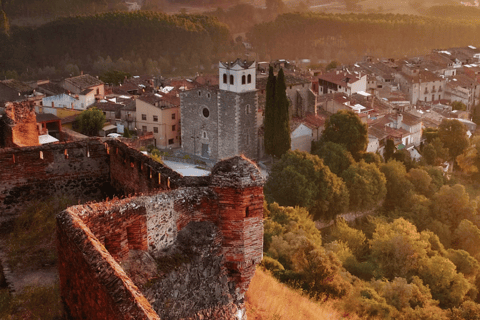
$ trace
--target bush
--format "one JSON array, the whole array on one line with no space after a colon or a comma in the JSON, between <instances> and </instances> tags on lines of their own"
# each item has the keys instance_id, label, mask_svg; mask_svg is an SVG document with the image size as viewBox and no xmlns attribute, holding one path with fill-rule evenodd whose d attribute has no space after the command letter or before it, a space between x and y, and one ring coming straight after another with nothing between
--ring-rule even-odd
<instances>
[{"instance_id":1,"label":"bush","mask_svg":"<svg viewBox=\"0 0 480 320\"><path fill-rule=\"evenodd\" d=\"M262 266L267 270L274 272L285 270L282 264L276 260L270 257L266 256L264 256L263 261L262 259L261 266Z\"/></svg>"}]
</instances>

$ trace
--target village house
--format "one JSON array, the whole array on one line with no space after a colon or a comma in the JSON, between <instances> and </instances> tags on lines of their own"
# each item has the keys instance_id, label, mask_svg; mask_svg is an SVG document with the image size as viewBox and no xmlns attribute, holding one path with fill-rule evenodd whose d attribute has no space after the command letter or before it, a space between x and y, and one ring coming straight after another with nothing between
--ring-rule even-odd
<instances>
[{"instance_id":1,"label":"village house","mask_svg":"<svg viewBox=\"0 0 480 320\"><path fill-rule=\"evenodd\" d=\"M401 72L396 73L396 81L399 83L401 91L407 95L411 104L416 104L419 102L429 102L438 101L444 99L445 83L445 79L433 73L422 68L417 64L405 63L402 67Z\"/></svg>"},{"instance_id":2,"label":"village house","mask_svg":"<svg viewBox=\"0 0 480 320\"><path fill-rule=\"evenodd\" d=\"M406 112L396 112L377 119L370 119L368 125L369 143L367 148L367 152L378 152L383 155L384 148L388 139L392 139L394 142L398 150L405 148L411 153L412 153L415 146L419 146L421 142L422 132L422 120L418 117Z\"/></svg>"},{"instance_id":3,"label":"village house","mask_svg":"<svg viewBox=\"0 0 480 320\"><path fill-rule=\"evenodd\" d=\"M93 96L93 99L103 99L105 95L105 90L104 83L100 80L95 77L94 77L87 74L78 76L64 79L59 85L75 95L82 95L89 98L87 101L84 101L85 105L85 108L92 104L90 96Z\"/></svg>"},{"instance_id":4,"label":"village house","mask_svg":"<svg viewBox=\"0 0 480 320\"><path fill-rule=\"evenodd\" d=\"M451 77L446 80L445 97L444 98L452 102L458 101L466 105L467 111L471 112L472 108L478 103L478 95L476 95L479 86L475 79L463 74L458 74L457 76Z\"/></svg>"},{"instance_id":5,"label":"village house","mask_svg":"<svg viewBox=\"0 0 480 320\"><path fill-rule=\"evenodd\" d=\"M155 146L162 148L177 148L181 146L180 121L180 99L174 95L168 95L156 93L149 93L141 96L136 99L136 124L138 131L139 129L142 135L148 132L152 132L155 140Z\"/></svg>"},{"instance_id":6,"label":"village house","mask_svg":"<svg viewBox=\"0 0 480 320\"><path fill-rule=\"evenodd\" d=\"M14 79L10 79L8 80L0 80L0 103L11 102L15 102L31 100L32 97L35 97L34 93L35 91L32 87L18 80ZM27 98L30 96L30 99Z\"/></svg>"},{"instance_id":7,"label":"village house","mask_svg":"<svg viewBox=\"0 0 480 320\"><path fill-rule=\"evenodd\" d=\"M348 71L338 70L333 70L318 77L319 81L319 95L331 93L345 93L346 95L350 95L360 91L366 92L367 88L367 75L359 73L352 73Z\"/></svg>"},{"instance_id":8,"label":"village house","mask_svg":"<svg viewBox=\"0 0 480 320\"><path fill-rule=\"evenodd\" d=\"M291 150L297 150L302 151L311 152L312 142L319 140L321 136L324 129L325 122L325 118L319 115L308 113L305 117L301 118L293 118L290 123Z\"/></svg>"}]
</instances>

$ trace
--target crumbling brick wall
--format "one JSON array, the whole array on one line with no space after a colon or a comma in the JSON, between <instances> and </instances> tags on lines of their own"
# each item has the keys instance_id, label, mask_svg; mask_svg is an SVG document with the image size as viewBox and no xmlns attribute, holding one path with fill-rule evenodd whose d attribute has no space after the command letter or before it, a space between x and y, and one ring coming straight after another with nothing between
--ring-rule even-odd
<instances>
[{"instance_id":1,"label":"crumbling brick wall","mask_svg":"<svg viewBox=\"0 0 480 320\"><path fill-rule=\"evenodd\" d=\"M13 147L34 146L39 145L38 133L34 105L32 102L26 101L24 102L20 102L6 103L5 108L5 113L3 121L4 138L3 145L6 147Z\"/></svg>"},{"instance_id":2,"label":"crumbling brick wall","mask_svg":"<svg viewBox=\"0 0 480 320\"><path fill-rule=\"evenodd\" d=\"M0 149L0 224L9 220L19 213L22 208L32 201L55 195L65 195L82 200L100 200L111 195L108 159L104 144L94 138L80 142L60 143L29 147Z\"/></svg>"},{"instance_id":3,"label":"crumbling brick wall","mask_svg":"<svg viewBox=\"0 0 480 320\"><path fill-rule=\"evenodd\" d=\"M191 186L196 185L201 186L207 185L208 182L206 178L189 177L185 177L138 151L129 147L119 140L111 140L106 143L110 166L110 179L113 186L119 191L124 194L148 193L154 191L169 190L188 185Z\"/></svg>"},{"instance_id":4,"label":"crumbling brick wall","mask_svg":"<svg viewBox=\"0 0 480 320\"><path fill-rule=\"evenodd\" d=\"M81 234L91 235L97 245L93 249L102 252L101 260L105 258L104 253L108 254L112 266L120 268L120 264L128 258L130 251L145 251L156 259L159 271L148 283L135 286L142 292L140 299L149 301L149 306L163 319L245 319L244 296L257 265L262 260L263 239L263 179L255 165L245 158L235 157L217 164L209 177L187 179L171 177L179 188L147 196L139 196L97 204L91 204L69 208L57 218L59 249L59 261L62 266L61 277L61 288L63 300L73 319L80 319L87 313L90 319L104 319L96 316L96 306L91 307L89 299L79 300L78 296L87 289L73 266L78 257L69 255L69 246L76 245L76 241L86 242L75 236L65 239L65 235L79 233L65 228L73 225L63 223L78 217L81 221L74 226L81 229ZM102 269L103 261L90 261L90 269L94 266L97 273L112 274ZM109 308L118 309L117 303L102 298L102 304L114 303ZM111 293L105 283L100 283L101 292ZM176 261L176 267L169 267L172 261ZM128 296L139 297L136 291ZM108 281L116 281L114 276ZM76 280L69 282L69 277ZM185 185L192 183L191 188Z\"/></svg>"},{"instance_id":5,"label":"crumbling brick wall","mask_svg":"<svg viewBox=\"0 0 480 320\"><path fill-rule=\"evenodd\" d=\"M61 282L61 292L67 318L72 319L109 319L113 320L126 319L160 319L148 302L121 268L75 212L71 212L67 210L57 217L57 232L60 284Z\"/></svg>"}]
</instances>

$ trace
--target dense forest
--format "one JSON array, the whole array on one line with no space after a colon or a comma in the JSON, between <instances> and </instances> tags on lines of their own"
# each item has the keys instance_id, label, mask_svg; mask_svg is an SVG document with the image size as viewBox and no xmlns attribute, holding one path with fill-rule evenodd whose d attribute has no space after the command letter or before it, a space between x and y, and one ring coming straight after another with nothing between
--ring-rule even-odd
<instances>
[{"instance_id":1,"label":"dense forest","mask_svg":"<svg viewBox=\"0 0 480 320\"><path fill-rule=\"evenodd\" d=\"M286 9L277 5L282 2L273 1L267 9L256 8L247 4L241 4L225 9L218 8L203 15L168 15L160 12L140 11L131 13L121 12L109 12L93 15L60 18L36 27L10 26L9 30L0 33L0 77L41 78L75 75L81 70L95 74L100 74L111 69L134 73L152 73L166 75L186 75L210 69L216 61L245 57L245 53L250 53L248 57L263 60L286 58L291 59L309 59L313 62L335 60L344 63L351 63L366 55L395 58L429 53L434 48L445 48L458 46L477 45L480 41L480 17L478 9L455 6L439 6L431 8L428 16L381 14L330 14L305 12L283 13ZM241 43L246 40L252 44L254 52L247 52Z\"/></svg>"},{"instance_id":2,"label":"dense forest","mask_svg":"<svg viewBox=\"0 0 480 320\"><path fill-rule=\"evenodd\" d=\"M323 138L312 148L312 154L291 150L274 163L265 187L265 203L264 266L280 280L300 289L318 301L334 300L342 311L371 319L477 319L480 312L480 205L480 137L466 138L466 128L457 120L444 120L438 129L430 129L425 133L426 143L420 148L424 158L418 162L411 160L408 152L394 148L385 153L385 158L358 150L357 145L365 145L366 133L356 129L356 138L344 138L352 127L360 129L364 126L359 119L344 129L332 122L351 116L343 111L331 116L335 120L327 122ZM329 220L336 217L335 224L319 231L313 219ZM440 164L449 161L455 165L454 171L445 175ZM360 213L360 218L346 222L341 213L348 213L347 218Z\"/></svg>"},{"instance_id":3,"label":"dense forest","mask_svg":"<svg viewBox=\"0 0 480 320\"><path fill-rule=\"evenodd\" d=\"M215 62L225 57L232 48L228 27L212 17L197 15L168 15L160 13L138 11L131 13L119 12L88 16L82 16L59 19L36 28L24 27L11 27L9 35L0 34L0 71L14 71L27 77L35 72L45 72L44 68L59 68L63 70L67 68L91 71L95 63L101 64L108 60L116 62L120 68L134 64L138 65L138 70L121 70L128 72L143 72L148 60L156 74L170 71L174 67L187 70L202 65L209 66L211 62Z\"/></svg>"},{"instance_id":4,"label":"dense forest","mask_svg":"<svg viewBox=\"0 0 480 320\"><path fill-rule=\"evenodd\" d=\"M248 35L249 40L260 55L267 56L273 59L284 58L291 59L302 58L336 60L344 62L352 62L365 55L395 58L429 53L433 48L445 48L459 46L465 46L478 43L480 39L480 20L458 20L408 15L378 14L333 14L311 13L288 13L279 16L273 21L255 25Z\"/></svg>"}]
</instances>

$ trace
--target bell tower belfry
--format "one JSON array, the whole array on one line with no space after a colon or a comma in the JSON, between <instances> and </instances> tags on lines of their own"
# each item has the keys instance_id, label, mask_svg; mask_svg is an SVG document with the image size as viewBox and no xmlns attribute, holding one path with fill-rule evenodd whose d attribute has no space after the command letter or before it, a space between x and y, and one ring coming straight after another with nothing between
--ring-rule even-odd
<instances>
[{"instance_id":1,"label":"bell tower belfry","mask_svg":"<svg viewBox=\"0 0 480 320\"><path fill-rule=\"evenodd\" d=\"M238 60L230 63L226 62L219 62L219 89L238 93L253 91L256 89L256 78L255 61L251 62Z\"/></svg>"}]
</instances>

